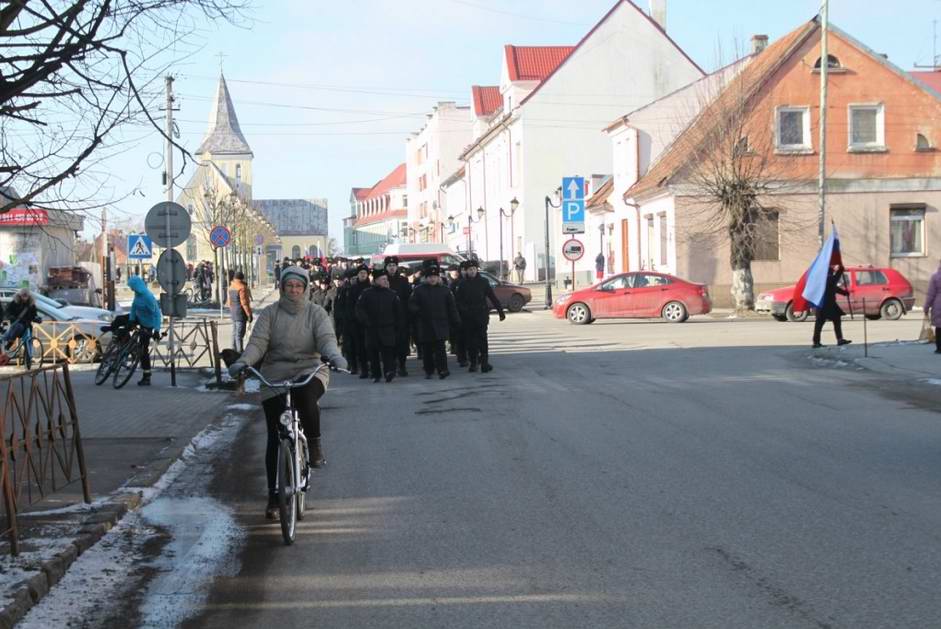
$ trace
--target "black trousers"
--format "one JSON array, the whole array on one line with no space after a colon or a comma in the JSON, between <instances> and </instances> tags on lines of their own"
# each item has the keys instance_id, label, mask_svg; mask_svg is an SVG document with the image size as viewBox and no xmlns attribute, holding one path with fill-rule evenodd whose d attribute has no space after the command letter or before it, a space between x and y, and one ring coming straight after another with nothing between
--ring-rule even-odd
<instances>
[{"instance_id":1,"label":"black trousers","mask_svg":"<svg viewBox=\"0 0 941 629\"><path fill-rule=\"evenodd\" d=\"M456 357L458 363L467 363L467 345L465 333L462 326L452 326L451 331L451 340L452 352Z\"/></svg>"},{"instance_id":2,"label":"black trousers","mask_svg":"<svg viewBox=\"0 0 941 629\"><path fill-rule=\"evenodd\" d=\"M344 351L348 352L347 356L351 369L368 370L368 354L365 342L365 329L360 325L347 320L344 325Z\"/></svg>"},{"instance_id":3,"label":"black trousers","mask_svg":"<svg viewBox=\"0 0 941 629\"><path fill-rule=\"evenodd\" d=\"M404 367L406 360L410 353L411 339L411 328L407 323L396 330L396 344L394 348L395 356L399 364Z\"/></svg>"},{"instance_id":4,"label":"black trousers","mask_svg":"<svg viewBox=\"0 0 941 629\"><path fill-rule=\"evenodd\" d=\"M475 323L464 322L463 326L466 343L468 357L471 364L488 364L488 359L489 347L487 331L488 327L486 324L482 325Z\"/></svg>"},{"instance_id":5,"label":"black trousers","mask_svg":"<svg viewBox=\"0 0 941 629\"><path fill-rule=\"evenodd\" d=\"M941 326L935 328L936 338L936 348L940 353L941 351Z\"/></svg>"},{"instance_id":6,"label":"black trousers","mask_svg":"<svg viewBox=\"0 0 941 629\"><path fill-rule=\"evenodd\" d=\"M834 314L832 315L822 315L818 314L816 318L814 326L813 341L814 344L820 344L821 334L824 324L828 321L832 321L836 338L838 342L843 339L841 315Z\"/></svg>"},{"instance_id":7,"label":"black trousers","mask_svg":"<svg viewBox=\"0 0 941 629\"><path fill-rule=\"evenodd\" d=\"M436 371L440 374L448 371L447 362L447 354L444 339L422 343L422 354L423 368L426 374L432 374Z\"/></svg>"},{"instance_id":8,"label":"black trousers","mask_svg":"<svg viewBox=\"0 0 941 629\"><path fill-rule=\"evenodd\" d=\"M142 369L145 374L150 374L151 370L150 343L153 334L153 330L142 326L141 337L141 347L140 364Z\"/></svg>"},{"instance_id":9,"label":"black trousers","mask_svg":"<svg viewBox=\"0 0 941 629\"><path fill-rule=\"evenodd\" d=\"M378 378L385 374L396 371L396 346L387 346L376 343L367 343L372 376Z\"/></svg>"},{"instance_id":10,"label":"black trousers","mask_svg":"<svg viewBox=\"0 0 941 629\"><path fill-rule=\"evenodd\" d=\"M265 460L268 489L270 494L276 492L280 416L286 410L287 402L287 394L262 401L262 406L265 414L267 429L267 442ZM298 412L301 424L305 435L310 443L321 436L320 425L320 411L318 403L325 391L323 383L315 378L306 386L292 391L294 405Z\"/></svg>"}]
</instances>

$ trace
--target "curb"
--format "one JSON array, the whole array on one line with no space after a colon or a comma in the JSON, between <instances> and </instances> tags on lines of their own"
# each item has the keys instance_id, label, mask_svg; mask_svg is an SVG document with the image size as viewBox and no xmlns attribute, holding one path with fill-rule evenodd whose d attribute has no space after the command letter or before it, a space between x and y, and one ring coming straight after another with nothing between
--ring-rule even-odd
<instances>
[{"instance_id":1,"label":"curb","mask_svg":"<svg viewBox=\"0 0 941 629\"><path fill-rule=\"evenodd\" d=\"M70 566L86 551L93 546L129 512L138 509L143 502L140 493L130 493L116 496L112 502L105 503L81 520L77 536L61 551L53 557L42 562L38 573L12 587L8 595L11 600L0 609L0 629L10 629L27 614L29 610L45 597L49 592L63 577Z\"/></svg>"}]
</instances>

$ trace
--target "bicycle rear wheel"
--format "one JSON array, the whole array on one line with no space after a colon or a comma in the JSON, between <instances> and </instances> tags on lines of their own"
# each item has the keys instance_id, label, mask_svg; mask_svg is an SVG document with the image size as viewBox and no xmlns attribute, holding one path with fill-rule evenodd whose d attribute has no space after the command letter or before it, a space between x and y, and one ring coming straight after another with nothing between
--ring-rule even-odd
<instances>
[{"instance_id":1,"label":"bicycle rear wheel","mask_svg":"<svg viewBox=\"0 0 941 629\"><path fill-rule=\"evenodd\" d=\"M136 370L140 357L139 346L137 342L132 342L126 347L122 351L114 367L113 387L118 390L125 385L133 375Z\"/></svg>"},{"instance_id":2,"label":"bicycle rear wheel","mask_svg":"<svg viewBox=\"0 0 941 629\"><path fill-rule=\"evenodd\" d=\"M113 371L117 358L120 353L120 348L116 345L111 345L102 357L96 372L95 379L95 385L101 385L106 381Z\"/></svg>"},{"instance_id":3,"label":"bicycle rear wheel","mask_svg":"<svg viewBox=\"0 0 941 629\"><path fill-rule=\"evenodd\" d=\"M283 536L286 545L291 545L295 540L297 488L295 466L292 444L289 439L282 439L280 443L278 463L278 494L280 522Z\"/></svg>"}]
</instances>

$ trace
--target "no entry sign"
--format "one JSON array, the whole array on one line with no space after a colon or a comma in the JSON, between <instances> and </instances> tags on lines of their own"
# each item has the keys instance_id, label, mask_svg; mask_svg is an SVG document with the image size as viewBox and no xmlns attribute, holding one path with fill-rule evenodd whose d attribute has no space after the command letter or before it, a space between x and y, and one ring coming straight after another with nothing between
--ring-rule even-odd
<instances>
[{"instance_id":1,"label":"no entry sign","mask_svg":"<svg viewBox=\"0 0 941 629\"><path fill-rule=\"evenodd\" d=\"M573 238L565 242L563 246L563 256L568 260L574 263L575 261L579 260L583 257L585 252L583 242Z\"/></svg>"}]
</instances>

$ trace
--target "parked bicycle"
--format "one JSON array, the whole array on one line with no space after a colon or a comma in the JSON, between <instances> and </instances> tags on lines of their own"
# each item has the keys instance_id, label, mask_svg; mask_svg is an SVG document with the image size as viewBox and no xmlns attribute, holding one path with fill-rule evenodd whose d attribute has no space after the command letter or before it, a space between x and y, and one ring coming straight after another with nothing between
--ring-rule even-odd
<instances>
[{"instance_id":1,"label":"parked bicycle","mask_svg":"<svg viewBox=\"0 0 941 629\"><path fill-rule=\"evenodd\" d=\"M129 323L129 315L117 315L110 325L100 327L103 334L111 331L112 337L109 345L103 354L96 372L95 385L102 385L113 372L119 357L132 338L133 325Z\"/></svg>"},{"instance_id":2,"label":"parked bicycle","mask_svg":"<svg viewBox=\"0 0 941 629\"><path fill-rule=\"evenodd\" d=\"M303 379L298 381L290 380L274 383L268 381L258 370L250 366L244 369L257 377L264 385L287 395L286 410L282 413L279 423L279 446L277 458L277 486L280 522L283 537L286 545L294 543L297 521L303 520L306 507L306 493L310 490L311 470L308 442L301 425L299 414L293 402L292 389L301 388L307 385L324 369L332 368L328 363L324 363Z\"/></svg>"},{"instance_id":3,"label":"parked bicycle","mask_svg":"<svg viewBox=\"0 0 941 629\"><path fill-rule=\"evenodd\" d=\"M42 367L44 360L44 348L42 342L33 335L32 321L26 325L22 334L15 340L8 350L5 343L0 344L0 366L11 363L17 366L25 366L27 370L32 369L35 363L37 368ZM8 325L4 322L0 322L0 335L6 332ZM35 320L38 324L41 320Z\"/></svg>"},{"instance_id":4,"label":"parked bicycle","mask_svg":"<svg viewBox=\"0 0 941 629\"><path fill-rule=\"evenodd\" d=\"M153 340L158 340L162 335L132 323L133 327L130 333L130 340L124 343L112 366L113 376L112 384L115 389L119 389L125 385L135 373L144 351L144 341L148 339L148 335L152 335Z\"/></svg>"}]
</instances>

